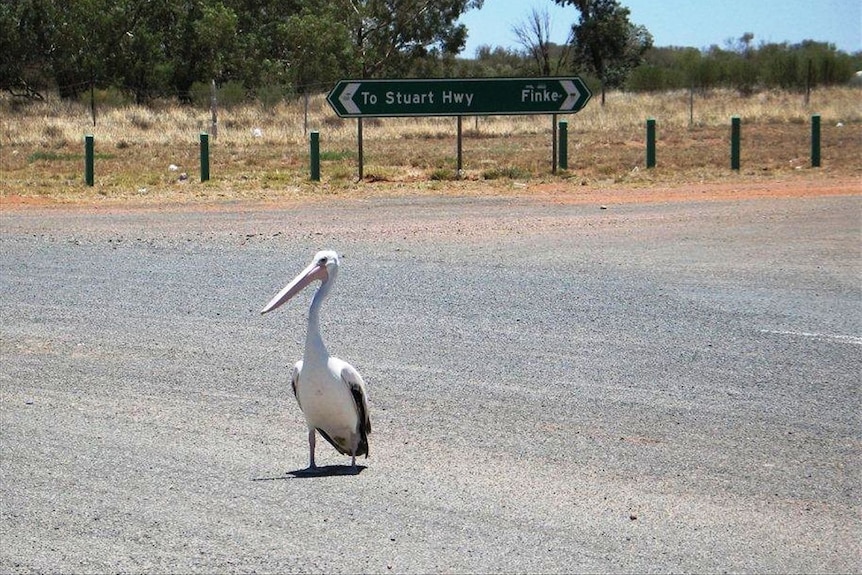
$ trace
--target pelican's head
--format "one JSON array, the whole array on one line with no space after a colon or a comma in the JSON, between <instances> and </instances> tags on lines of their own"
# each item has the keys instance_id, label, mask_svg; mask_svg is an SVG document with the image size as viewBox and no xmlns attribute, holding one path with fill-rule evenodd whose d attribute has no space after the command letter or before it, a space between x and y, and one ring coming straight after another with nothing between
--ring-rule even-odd
<instances>
[{"instance_id":1,"label":"pelican's head","mask_svg":"<svg viewBox=\"0 0 862 575\"><path fill-rule=\"evenodd\" d=\"M323 284L333 281L336 277L339 264L339 259L336 251L325 250L317 252L310 264L274 297L260 312L266 313L275 309L289 300L313 282L319 280Z\"/></svg>"}]
</instances>

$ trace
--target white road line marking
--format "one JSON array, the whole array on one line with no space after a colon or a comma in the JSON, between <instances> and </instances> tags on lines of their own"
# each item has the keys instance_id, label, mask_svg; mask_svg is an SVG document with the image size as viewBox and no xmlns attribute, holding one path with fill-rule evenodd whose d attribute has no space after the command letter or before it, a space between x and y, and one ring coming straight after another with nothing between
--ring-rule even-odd
<instances>
[{"instance_id":1,"label":"white road line marking","mask_svg":"<svg viewBox=\"0 0 862 575\"><path fill-rule=\"evenodd\" d=\"M761 333L777 335L782 335L820 339L852 344L853 345L862 345L862 337L834 334L828 334L807 332L803 332L779 330L774 330L760 329Z\"/></svg>"}]
</instances>

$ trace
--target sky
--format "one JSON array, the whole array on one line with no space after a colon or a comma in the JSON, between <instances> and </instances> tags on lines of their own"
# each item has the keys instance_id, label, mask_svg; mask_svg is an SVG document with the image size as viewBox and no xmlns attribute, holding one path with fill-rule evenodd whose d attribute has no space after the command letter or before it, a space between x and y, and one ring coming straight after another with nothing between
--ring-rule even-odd
<instances>
[{"instance_id":1,"label":"sky","mask_svg":"<svg viewBox=\"0 0 862 575\"><path fill-rule=\"evenodd\" d=\"M862 51L862 0L619 0L620 5L629 8L631 23L645 26L653 36L655 47L672 46L706 48L715 45L726 49L728 39L736 40L749 31L754 35L753 44L786 42L793 44L808 40L832 43L840 50L850 53ZM578 20L579 12L572 6L560 7L551 0L485 0L481 10L470 10L459 20L467 26L469 35L463 56L473 58L479 46L486 45L520 49L512 32L513 27L526 21L534 7L541 13L547 9L551 24L551 41L562 44L566 39L570 26Z\"/></svg>"}]
</instances>

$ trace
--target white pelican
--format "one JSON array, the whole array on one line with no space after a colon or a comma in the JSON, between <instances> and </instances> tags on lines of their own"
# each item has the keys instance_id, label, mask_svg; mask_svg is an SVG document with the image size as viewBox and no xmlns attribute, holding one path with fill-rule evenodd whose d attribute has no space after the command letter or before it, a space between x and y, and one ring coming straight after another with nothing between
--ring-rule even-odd
<instances>
[{"instance_id":1,"label":"white pelican","mask_svg":"<svg viewBox=\"0 0 862 575\"><path fill-rule=\"evenodd\" d=\"M351 465L355 470L357 454L368 456L368 442L367 437L371 430L365 383L356 369L348 363L329 354L321 337L319 320L320 308L336 279L339 263L338 255L333 251L320 251L314 257L312 263L284 288L261 310L262 314L273 310L289 300L315 280L321 282L313 298L309 311L308 325L303 359L295 364L291 376L293 392L308 424L309 460L309 469L315 469L316 430L342 454L351 456Z\"/></svg>"}]
</instances>

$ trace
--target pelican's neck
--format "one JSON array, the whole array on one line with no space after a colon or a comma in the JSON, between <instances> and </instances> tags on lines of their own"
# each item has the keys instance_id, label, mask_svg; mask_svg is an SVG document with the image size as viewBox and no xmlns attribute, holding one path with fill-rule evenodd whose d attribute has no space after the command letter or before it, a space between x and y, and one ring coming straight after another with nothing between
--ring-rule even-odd
<instances>
[{"instance_id":1,"label":"pelican's neck","mask_svg":"<svg viewBox=\"0 0 862 575\"><path fill-rule=\"evenodd\" d=\"M323 302L328 294L332 284L332 281L323 281L313 296L309 312L308 327L305 348L305 359L308 360L319 358L325 361L328 357L328 352L323 341L320 329L320 311Z\"/></svg>"}]
</instances>

